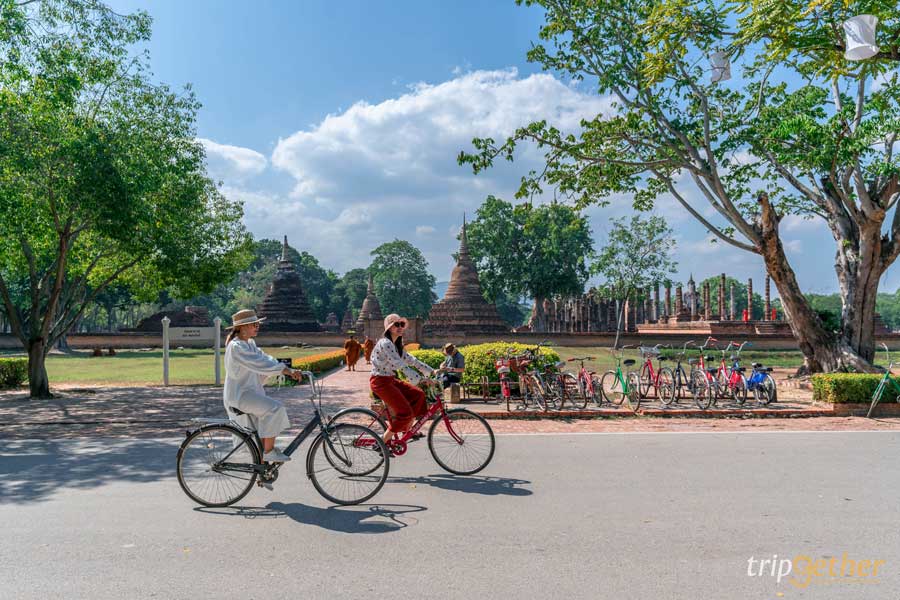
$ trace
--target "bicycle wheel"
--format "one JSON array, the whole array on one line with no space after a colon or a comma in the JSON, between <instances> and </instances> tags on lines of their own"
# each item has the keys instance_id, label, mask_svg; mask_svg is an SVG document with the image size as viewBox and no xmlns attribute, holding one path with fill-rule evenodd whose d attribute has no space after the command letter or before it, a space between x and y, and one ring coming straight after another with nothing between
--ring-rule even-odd
<instances>
[{"instance_id":1,"label":"bicycle wheel","mask_svg":"<svg viewBox=\"0 0 900 600\"><path fill-rule=\"evenodd\" d=\"M329 420L329 428L339 423L347 423L361 425L373 431L383 440L387 427L386 421L380 415L369 409L360 407L342 410ZM380 467L380 461L374 462L370 465L372 470L368 472L360 472L358 466L345 472L343 462L336 456L329 453L329 445L325 444L326 457L335 468L349 475L368 475ZM362 436L356 443L364 448L370 441L367 433L363 432ZM372 446L373 451L377 448Z\"/></svg>"},{"instance_id":2,"label":"bicycle wheel","mask_svg":"<svg viewBox=\"0 0 900 600\"><path fill-rule=\"evenodd\" d=\"M184 492L195 502L208 507L222 507L230 505L247 495L256 481L257 473L253 466L261 464L260 451L255 441L247 434L232 426L221 424L204 426L190 434L181 445L177 454L177 479Z\"/></svg>"},{"instance_id":3,"label":"bicycle wheel","mask_svg":"<svg viewBox=\"0 0 900 600\"><path fill-rule=\"evenodd\" d=\"M666 406L670 406L675 399L675 393L674 376L671 369L667 367L662 367L659 372L656 384L657 395L661 403Z\"/></svg>"},{"instance_id":4,"label":"bicycle wheel","mask_svg":"<svg viewBox=\"0 0 900 600\"><path fill-rule=\"evenodd\" d=\"M636 414L639 410L643 395L640 389L640 378L637 372L630 372L627 376L627 388L628 390L626 395L628 407Z\"/></svg>"},{"instance_id":5,"label":"bicycle wheel","mask_svg":"<svg viewBox=\"0 0 900 600\"><path fill-rule=\"evenodd\" d=\"M548 410L548 404L543 392L538 384L531 376L528 376L524 379L523 400L527 409L528 403L533 403L536 407L545 412Z\"/></svg>"},{"instance_id":6,"label":"bicycle wheel","mask_svg":"<svg viewBox=\"0 0 900 600\"><path fill-rule=\"evenodd\" d=\"M602 394L606 401L621 407L625 397L623 387L623 383L617 375L617 371L608 371L603 374L600 383L600 389Z\"/></svg>"},{"instance_id":7,"label":"bicycle wheel","mask_svg":"<svg viewBox=\"0 0 900 600\"><path fill-rule=\"evenodd\" d=\"M643 398L648 398L650 389L653 385L649 367L646 362L641 367L639 379L640 383L639 387L640 393Z\"/></svg>"},{"instance_id":8,"label":"bicycle wheel","mask_svg":"<svg viewBox=\"0 0 900 600\"><path fill-rule=\"evenodd\" d=\"M593 372L590 376L590 381L592 390L590 396L591 400L599 407L601 406L604 399L600 378L596 376Z\"/></svg>"},{"instance_id":9,"label":"bicycle wheel","mask_svg":"<svg viewBox=\"0 0 900 600\"><path fill-rule=\"evenodd\" d=\"M573 409L578 410L585 410L588 398L585 390L582 385L583 384L574 374L568 373L564 373L561 378L560 384L563 389L563 398L569 402Z\"/></svg>"},{"instance_id":10,"label":"bicycle wheel","mask_svg":"<svg viewBox=\"0 0 900 600\"><path fill-rule=\"evenodd\" d=\"M747 385L746 380L742 375L738 374L736 379L728 385L733 400L741 406L745 404L747 397Z\"/></svg>"},{"instance_id":11,"label":"bicycle wheel","mask_svg":"<svg viewBox=\"0 0 900 600\"><path fill-rule=\"evenodd\" d=\"M777 401L777 386L774 378L769 374L767 374L763 384L766 388L768 392L768 400L767 404L769 404Z\"/></svg>"},{"instance_id":12,"label":"bicycle wheel","mask_svg":"<svg viewBox=\"0 0 900 600\"><path fill-rule=\"evenodd\" d=\"M698 369L693 372L692 377L692 392L694 400L697 405L701 410L705 410L709 408L713 399L713 392L711 384L705 373Z\"/></svg>"},{"instance_id":13,"label":"bicycle wheel","mask_svg":"<svg viewBox=\"0 0 900 600\"><path fill-rule=\"evenodd\" d=\"M428 432L428 447L434 459L441 468L456 475L471 475L480 471L488 465L493 456L495 448L495 439L492 429L483 417L467 409L452 409L434 420Z\"/></svg>"},{"instance_id":14,"label":"bicycle wheel","mask_svg":"<svg viewBox=\"0 0 900 600\"><path fill-rule=\"evenodd\" d=\"M329 427L326 433L320 433L313 442L307 456L307 474L316 490L326 499L336 504L349 505L361 503L373 497L383 486L387 478L389 470L388 450L380 436L369 428L357 424L339 423L333 427ZM341 467L334 466L336 461Z\"/></svg>"},{"instance_id":15,"label":"bicycle wheel","mask_svg":"<svg viewBox=\"0 0 900 600\"><path fill-rule=\"evenodd\" d=\"M729 377L726 371L718 368L714 376L714 380L713 384L716 392L716 398L720 398L724 399L728 394L729 396L731 391L729 388Z\"/></svg>"}]
</instances>

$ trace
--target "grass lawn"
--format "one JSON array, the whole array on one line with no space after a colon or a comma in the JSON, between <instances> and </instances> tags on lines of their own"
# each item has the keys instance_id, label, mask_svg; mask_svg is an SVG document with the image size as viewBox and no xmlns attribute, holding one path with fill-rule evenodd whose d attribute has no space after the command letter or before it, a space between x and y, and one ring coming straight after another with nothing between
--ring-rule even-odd
<instances>
[{"instance_id":1,"label":"grass lawn","mask_svg":"<svg viewBox=\"0 0 900 600\"><path fill-rule=\"evenodd\" d=\"M72 355L53 354L47 358L47 368L51 386L56 384L133 385L162 385L162 349L155 349L150 351L135 351L127 350L117 351L116 356L93 357L89 352L82 352ZM212 349L171 349L170 354L170 384L213 384L215 379L214 364L214 353ZM294 358L331 351L339 348L322 347L310 348L277 348L263 348L266 353L279 358ZM224 366L221 373L224 378Z\"/></svg>"},{"instance_id":2,"label":"grass lawn","mask_svg":"<svg viewBox=\"0 0 900 600\"><path fill-rule=\"evenodd\" d=\"M587 347L589 348L552 346L551 348L557 352L563 360L575 357L593 356L594 360L585 362L585 367L592 371L602 372L615 368L615 361L608 347ZM759 362L767 366L776 367L795 368L803 365L803 355L798 351L743 351L741 355L741 363L748 366L754 362ZM638 368L640 359L639 353L634 349L630 348L625 351L624 356L638 361ZM722 351L708 351L707 354L716 357L716 363L708 366L717 366ZM687 358L698 358L699 352L695 349L688 349ZM579 363L573 362L567 370L578 371ZM665 349L662 354L672 357L675 353L671 350ZM682 365L687 371L690 367L685 360ZM727 354L726 361L731 356Z\"/></svg>"}]
</instances>

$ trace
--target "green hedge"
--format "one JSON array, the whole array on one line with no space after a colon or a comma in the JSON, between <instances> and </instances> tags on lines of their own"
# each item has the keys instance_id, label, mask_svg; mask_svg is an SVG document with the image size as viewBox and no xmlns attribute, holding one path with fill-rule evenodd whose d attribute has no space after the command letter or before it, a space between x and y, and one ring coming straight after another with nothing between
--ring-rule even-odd
<instances>
[{"instance_id":1,"label":"green hedge","mask_svg":"<svg viewBox=\"0 0 900 600\"><path fill-rule=\"evenodd\" d=\"M431 368L436 369L441 365L446 357L441 351L435 350L420 349L418 350L413 350L408 353L414 357L430 366Z\"/></svg>"},{"instance_id":2,"label":"green hedge","mask_svg":"<svg viewBox=\"0 0 900 600\"><path fill-rule=\"evenodd\" d=\"M869 403L883 375L873 374L847 373L814 374L811 379L813 391L813 400L830 403ZM880 402L895 402L898 394L892 385L887 384Z\"/></svg>"},{"instance_id":3,"label":"green hedge","mask_svg":"<svg viewBox=\"0 0 900 600\"><path fill-rule=\"evenodd\" d=\"M26 358L0 358L0 388L8 388L17 387L23 384L27 381L28 373L28 362Z\"/></svg>"},{"instance_id":4,"label":"green hedge","mask_svg":"<svg viewBox=\"0 0 900 600\"><path fill-rule=\"evenodd\" d=\"M514 356L534 347L526 344L506 342L497 342L459 347L459 349L465 358L465 369L462 380L463 383L477 383L486 375L489 381L498 381L499 377L496 371L495 362L498 358L506 355L508 349ZM539 355L539 361L541 365L554 364L560 360L558 353L548 348L541 348ZM509 374L513 380L518 380L518 376L514 373Z\"/></svg>"}]
</instances>

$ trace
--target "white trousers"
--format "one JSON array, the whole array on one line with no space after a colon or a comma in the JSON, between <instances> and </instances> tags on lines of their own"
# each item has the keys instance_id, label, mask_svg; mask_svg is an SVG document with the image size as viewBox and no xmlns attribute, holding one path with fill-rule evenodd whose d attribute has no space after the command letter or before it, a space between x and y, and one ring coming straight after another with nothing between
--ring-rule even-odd
<instances>
[{"instance_id":1,"label":"white trousers","mask_svg":"<svg viewBox=\"0 0 900 600\"><path fill-rule=\"evenodd\" d=\"M290 422L283 404L278 400L254 392L246 391L241 394L237 402L230 403L247 415L238 416L231 412L226 404L228 416L245 427L253 428L257 430L261 438L275 437L290 426Z\"/></svg>"}]
</instances>

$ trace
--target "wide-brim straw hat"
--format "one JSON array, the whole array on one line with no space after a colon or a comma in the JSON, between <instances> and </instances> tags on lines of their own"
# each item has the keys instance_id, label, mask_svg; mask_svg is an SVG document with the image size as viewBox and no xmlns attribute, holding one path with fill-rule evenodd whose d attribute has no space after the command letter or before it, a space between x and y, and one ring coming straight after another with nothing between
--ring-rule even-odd
<instances>
[{"instance_id":1,"label":"wide-brim straw hat","mask_svg":"<svg viewBox=\"0 0 900 600\"><path fill-rule=\"evenodd\" d=\"M407 319L404 318L397 314L390 314L384 318L384 332L387 333L390 329L393 324L398 321L402 321L407 322Z\"/></svg>"},{"instance_id":2,"label":"wide-brim straw hat","mask_svg":"<svg viewBox=\"0 0 900 600\"><path fill-rule=\"evenodd\" d=\"M265 321L266 317L259 318L254 310L246 309L237 312L232 315L232 324L225 329L231 329L242 326Z\"/></svg>"}]
</instances>

